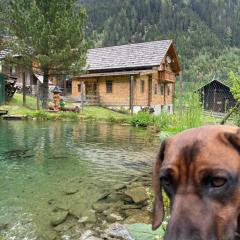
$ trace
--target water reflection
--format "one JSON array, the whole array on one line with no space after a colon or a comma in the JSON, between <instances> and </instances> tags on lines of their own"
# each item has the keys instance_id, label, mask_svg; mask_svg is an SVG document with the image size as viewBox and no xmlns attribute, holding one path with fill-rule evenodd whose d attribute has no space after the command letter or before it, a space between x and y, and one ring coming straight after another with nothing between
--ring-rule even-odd
<instances>
[{"instance_id":1,"label":"water reflection","mask_svg":"<svg viewBox=\"0 0 240 240\"><path fill-rule=\"evenodd\" d=\"M23 235L28 239L34 239L43 232L50 231L49 216L52 210L49 203L54 201L69 207L77 203L87 210L98 197L107 192L117 184L125 182L137 175L151 170L151 164L157 152L159 143L158 139L148 136L144 131L133 128L116 125L89 123L74 123L42 122L38 123L30 122L14 122L0 121L0 237L3 236L7 239L23 239ZM76 186L79 190L75 197L65 196L63 190L70 186Z\"/></svg>"}]
</instances>

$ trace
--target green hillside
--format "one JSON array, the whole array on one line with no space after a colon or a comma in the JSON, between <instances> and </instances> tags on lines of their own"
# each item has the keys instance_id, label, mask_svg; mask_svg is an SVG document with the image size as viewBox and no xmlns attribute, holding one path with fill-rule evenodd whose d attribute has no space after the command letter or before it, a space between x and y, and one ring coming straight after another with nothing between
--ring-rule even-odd
<instances>
[{"instance_id":1,"label":"green hillside","mask_svg":"<svg viewBox=\"0 0 240 240\"><path fill-rule=\"evenodd\" d=\"M174 39L181 61L183 70L183 80L196 83L208 81L215 76L225 78L229 71L240 72L240 0L100 0L79 0L79 4L86 8L89 18L87 31L93 42L96 47L103 46L108 46L170 38Z\"/></svg>"}]
</instances>

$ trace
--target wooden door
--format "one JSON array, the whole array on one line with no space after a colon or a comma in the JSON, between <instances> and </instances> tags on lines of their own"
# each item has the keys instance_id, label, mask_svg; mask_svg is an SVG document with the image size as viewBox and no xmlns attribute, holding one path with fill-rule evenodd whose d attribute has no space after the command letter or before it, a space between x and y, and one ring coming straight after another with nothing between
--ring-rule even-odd
<instances>
[{"instance_id":1,"label":"wooden door","mask_svg":"<svg viewBox=\"0 0 240 240\"><path fill-rule=\"evenodd\" d=\"M96 95L97 93L97 83L96 82L92 82L90 83L86 83L86 95Z\"/></svg>"}]
</instances>

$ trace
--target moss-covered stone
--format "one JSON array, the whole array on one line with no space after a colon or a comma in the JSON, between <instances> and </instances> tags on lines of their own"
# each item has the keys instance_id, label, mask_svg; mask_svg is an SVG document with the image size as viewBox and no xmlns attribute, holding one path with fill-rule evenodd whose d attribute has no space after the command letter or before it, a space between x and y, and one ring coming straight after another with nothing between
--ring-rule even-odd
<instances>
[{"instance_id":1,"label":"moss-covered stone","mask_svg":"<svg viewBox=\"0 0 240 240\"><path fill-rule=\"evenodd\" d=\"M148 200L148 195L146 189L143 187L134 187L136 188L132 188L125 191L125 194L131 198L135 203L140 203L145 201Z\"/></svg>"}]
</instances>

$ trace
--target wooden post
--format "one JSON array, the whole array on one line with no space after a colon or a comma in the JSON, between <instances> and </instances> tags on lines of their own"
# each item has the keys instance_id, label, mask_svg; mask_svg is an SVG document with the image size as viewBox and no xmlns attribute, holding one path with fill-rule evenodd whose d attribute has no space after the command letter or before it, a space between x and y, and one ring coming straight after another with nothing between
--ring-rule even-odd
<instances>
[{"instance_id":1,"label":"wooden post","mask_svg":"<svg viewBox=\"0 0 240 240\"><path fill-rule=\"evenodd\" d=\"M22 74L22 86L23 100L23 106L26 106L26 75L24 71Z\"/></svg>"},{"instance_id":2,"label":"wooden post","mask_svg":"<svg viewBox=\"0 0 240 240\"><path fill-rule=\"evenodd\" d=\"M67 80L65 78L64 83L64 96L68 95L67 94Z\"/></svg>"},{"instance_id":3,"label":"wooden post","mask_svg":"<svg viewBox=\"0 0 240 240\"><path fill-rule=\"evenodd\" d=\"M39 102L40 93L39 80L37 80L37 90L36 94L37 100L37 110L40 110L40 100Z\"/></svg>"},{"instance_id":4,"label":"wooden post","mask_svg":"<svg viewBox=\"0 0 240 240\"><path fill-rule=\"evenodd\" d=\"M80 94L81 102L81 110L82 112L84 107L85 93L85 84L83 80L81 83L81 96Z\"/></svg>"},{"instance_id":5,"label":"wooden post","mask_svg":"<svg viewBox=\"0 0 240 240\"><path fill-rule=\"evenodd\" d=\"M0 73L0 105L3 104L5 104L5 93L6 95L5 91L6 93L5 86L5 82L4 75Z\"/></svg>"},{"instance_id":6,"label":"wooden post","mask_svg":"<svg viewBox=\"0 0 240 240\"><path fill-rule=\"evenodd\" d=\"M133 114L133 110L134 98L134 77L132 74L130 77L130 110L131 114Z\"/></svg>"},{"instance_id":7,"label":"wooden post","mask_svg":"<svg viewBox=\"0 0 240 240\"><path fill-rule=\"evenodd\" d=\"M214 97L213 108L213 112L215 112L215 111L216 107L215 109L216 101L216 88L214 88Z\"/></svg>"},{"instance_id":8,"label":"wooden post","mask_svg":"<svg viewBox=\"0 0 240 240\"><path fill-rule=\"evenodd\" d=\"M183 113L183 83L182 74L182 70L180 73L179 85L180 83L180 88L179 103L180 115L184 114Z\"/></svg>"}]
</instances>

